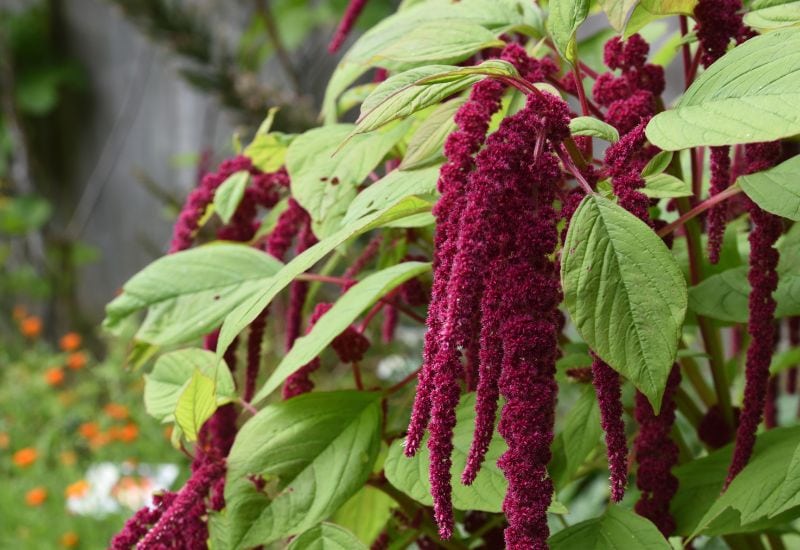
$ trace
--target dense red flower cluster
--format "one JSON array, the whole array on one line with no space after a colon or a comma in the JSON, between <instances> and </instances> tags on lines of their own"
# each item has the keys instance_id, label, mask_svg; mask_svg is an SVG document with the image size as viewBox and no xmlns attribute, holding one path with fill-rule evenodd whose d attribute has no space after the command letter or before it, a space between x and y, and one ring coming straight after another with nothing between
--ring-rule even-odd
<instances>
[{"instance_id":1,"label":"dense red flower cluster","mask_svg":"<svg viewBox=\"0 0 800 550\"><path fill-rule=\"evenodd\" d=\"M618 502L622 500L627 482L628 452L621 398L621 388L619 374L601 360L595 356L592 366L592 379L597 395L601 416L601 424L604 431L610 473L611 501Z\"/></svg>"},{"instance_id":2,"label":"dense red flower cluster","mask_svg":"<svg viewBox=\"0 0 800 550\"><path fill-rule=\"evenodd\" d=\"M650 46L637 33L623 42L619 37L614 37L606 43L604 51L604 62L612 71L619 69L622 73L618 76L611 72L599 75L592 88L592 94L596 102L603 107L607 107L606 122L617 128L621 134L628 133L644 119L648 119L656 113L658 96L664 91L665 83L663 67L645 63Z\"/></svg>"},{"instance_id":3,"label":"dense red flower cluster","mask_svg":"<svg viewBox=\"0 0 800 550\"><path fill-rule=\"evenodd\" d=\"M638 391L636 395L635 418L639 425L639 431L634 442L634 451L638 465L636 483L642 494L634 507L637 513L651 520L666 537L672 534L675 528L675 522L669 511L670 502L678 488L678 480L670 471L678 462L679 449L670 435L675 419L676 406L673 397L680 383L680 371L677 365L672 368L664 391L660 413L656 415L646 397Z\"/></svg>"}]
</instances>

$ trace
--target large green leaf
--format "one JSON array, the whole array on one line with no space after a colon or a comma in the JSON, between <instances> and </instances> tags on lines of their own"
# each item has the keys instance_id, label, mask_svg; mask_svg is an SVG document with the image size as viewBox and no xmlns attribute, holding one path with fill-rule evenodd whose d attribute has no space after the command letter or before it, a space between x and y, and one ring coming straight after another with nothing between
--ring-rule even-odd
<instances>
[{"instance_id":1,"label":"large green leaf","mask_svg":"<svg viewBox=\"0 0 800 550\"><path fill-rule=\"evenodd\" d=\"M291 541L286 550L367 550L367 547L351 532L337 525L329 523L322 523L300 534Z\"/></svg>"},{"instance_id":2,"label":"large green leaf","mask_svg":"<svg viewBox=\"0 0 800 550\"><path fill-rule=\"evenodd\" d=\"M759 29L768 30L800 25L800 1L794 1L766 7L748 12L744 16L744 23L749 26Z\"/></svg>"},{"instance_id":3,"label":"large green leaf","mask_svg":"<svg viewBox=\"0 0 800 550\"><path fill-rule=\"evenodd\" d=\"M250 173L246 170L242 170L232 174L219 186L214 194L213 202L215 211L224 223L228 223L233 216L240 203L250 179Z\"/></svg>"},{"instance_id":4,"label":"large green leaf","mask_svg":"<svg viewBox=\"0 0 800 550\"><path fill-rule=\"evenodd\" d=\"M195 369L188 383L178 397L174 413L176 423L188 441L195 441L202 425L213 414L217 407L217 402L215 394L215 383L213 379L202 373L199 369Z\"/></svg>"},{"instance_id":5,"label":"large green leaf","mask_svg":"<svg viewBox=\"0 0 800 550\"><path fill-rule=\"evenodd\" d=\"M453 442L454 448L452 457L453 493L453 506L460 510L480 510L495 513L502 512L502 503L507 487L507 481L495 463L508 447L497 432L493 435L485 461L473 484L469 486L462 485L459 480L465 466L473 435L475 418L475 393L470 393L463 396L456 410L457 423L454 431ZM403 450L403 442L399 440L395 441L390 448L384 467L386 477L392 485L415 500L427 506L433 505L430 493L429 470L430 461L426 435L425 440L416 455L411 458L405 456Z\"/></svg>"},{"instance_id":6,"label":"large green leaf","mask_svg":"<svg viewBox=\"0 0 800 550\"><path fill-rule=\"evenodd\" d=\"M212 380L216 380L215 394L217 406L236 400L236 393L233 378L226 364L218 362L214 353L206 350L191 348L172 352L162 355L156 362L152 372L145 376L144 403L148 414L161 421L172 421L178 400L190 382L196 370Z\"/></svg>"},{"instance_id":7,"label":"large green leaf","mask_svg":"<svg viewBox=\"0 0 800 550\"><path fill-rule=\"evenodd\" d=\"M346 528L358 537L364 544L371 544L381 532L391 516L392 510L398 505L393 499L380 490L370 486L365 486L346 502L332 517L331 521Z\"/></svg>"},{"instance_id":8,"label":"large green leaf","mask_svg":"<svg viewBox=\"0 0 800 550\"><path fill-rule=\"evenodd\" d=\"M724 494L719 493L726 476L732 450L730 445L703 458L694 460L675 469L674 473L679 480L679 490L670 506L676 520L678 533L682 535L705 534L711 536L750 531L785 523L787 519L797 517L800 506L800 427L772 429L758 436L753 454L748 464L733 481Z\"/></svg>"},{"instance_id":9,"label":"large green leaf","mask_svg":"<svg viewBox=\"0 0 800 550\"><path fill-rule=\"evenodd\" d=\"M394 170L359 193L350 205L342 221L342 225L347 225L357 220L396 203L405 197L413 195L423 196L435 193L438 179L439 167L434 166L415 170Z\"/></svg>"},{"instance_id":10,"label":"large green leaf","mask_svg":"<svg viewBox=\"0 0 800 550\"><path fill-rule=\"evenodd\" d=\"M651 198L672 198L693 196L691 185L683 180L666 173L659 173L645 177L645 186L640 192Z\"/></svg>"},{"instance_id":11,"label":"large green leaf","mask_svg":"<svg viewBox=\"0 0 800 550\"><path fill-rule=\"evenodd\" d=\"M256 403L264 399L280 386L287 377L316 357L359 316L379 299L400 284L429 270L431 264L419 262L404 262L371 274L355 285L337 300L329 311L318 320L308 334L299 338L272 373L261 389L257 392L252 401Z\"/></svg>"},{"instance_id":12,"label":"large green leaf","mask_svg":"<svg viewBox=\"0 0 800 550\"><path fill-rule=\"evenodd\" d=\"M626 38L642 30L655 20L672 15L692 15L698 0L639 0L632 12L625 26L624 35ZM651 41L648 37L644 37L649 41Z\"/></svg>"},{"instance_id":13,"label":"large green leaf","mask_svg":"<svg viewBox=\"0 0 800 550\"><path fill-rule=\"evenodd\" d=\"M342 145L355 128L350 124L338 124L313 129L296 138L287 151L286 164L291 180L292 195L311 217L313 232L322 239L337 229L350 203L357 194L356 187L370 174L408 129L408 123L401 123L366 135L356 135Z\"/></svg>"},{"instance_id":14,"label":"large green leaf","mask_svg":"<svg viewBox=\"0 0 800 550\"><path fill-rule=\"evenodd\" d=\"M593 386L585 387L577 402L569 411L563 429L555 437L552 447L552 457L548 470L557 488L562 488L575 477L576 473L589 455L597 446L602 434L599 408Z\"/></svg>"},{"instance_id":15,"label":"large green leaf","mask_svg":"<svg viewBox=\"0 0 800 550\"><path fill-rule=\"evenodd\" d=\"M230 311L253 294L269 278L282 268L283 264L264 252L241 244L219 243L200 247L160 258L135 275L123 286L122 293L107 306L104 326L113 331L119 331L124 319L142 309L149 309L144 323L137 333L136 339L153 344L166 346L189 342L215 329Z\"/></svg>"},{"instance_id":16,"label":"large green leaf","mask_svg":"<svg viewBox=\"0 0 800 550\"><path fill-rule=\"evenodd\" d=\"M225 491L226 509L230 546L234 549L247 548L276 541L309 529L332 514L363 486L371 471L379 450L381 421L380 394L369 392L342 391L309 393L266 407L243 425L237 436L227 461L228 468ZM256 476L264 480L264 488L259 490L252 480Z\"/></svg>"},{"instance_id":17,"label":"large green leaf","mask_svg":"<svg viewBox=\"0 0 800 550\"><path fill-rule=\"evenodd\" d=\"M512 29L516 29L539 36L543 35L543 19L540 8L525 0L464 0L460 2L452 2L448 0L428 0L401 11L385 19L363 34L347 52L329 80L323 103L323 112L327 124L335 121L337 99L348 87L373 66L379 66L395 71L403 71L417 66L439 63L459 63L473 54L463 53L454 57L450 52L430 50L430 55L423 61L411 63L376 57L379 52L389 50L397 43L405 42L407 36L423 25L430 26L434 32L433 39L441 28L453 24L468 23L480 25L498 35Z\"/></svg>"},{"instance_id":18,"label":"large green leaf","mask_svg":"<svg viewBox=\"0 0 800 550\"><path fill-rule=\"evenodd\" d=\"M329 253L352 237L405 218L429 211L431 204L415 196L409 196L377 212L354 221L297 256L273 276L258 281L258 285L254 291L226 316L219 333L217 355L219 359L240 332L250 324L283 288L289 285L294 278L307 270Z\"/></svg>"},{"instance_id":19,"label":"large green leaf","mask_svg":"<svg viewBox=\"0 0 800 550\"><path fill-rule=\"evenodd\" d=\"M254 166L264 172L273 172L277 170L284 164L287 150L292 140L296 136L275 132L270 133L258 133L250 144L244 149L243 154L251 159Z\"/></svg>"},{"instance_id":20,"label":"large green leaf","mask_svg":"<svg viewBox=\"0 0 800 550\"><path fill-rule=\"evenodd\" d=\"M678 342L687 306L686 284L680 269L666 246L646 224L609 200L598 196L589 196L584 199L572 219L562 254L561 276L566 306L576 327L588 344L607 363L630 380L649 399L655 410L659 409L665 383L676 356Z\"/></svg>"},{"instance_id":21,"label":"large green leaf","mask_svg":"<svg viewBox=\"0 0 800 550\"><path fill-rule=\"evenodd\" d=\"M356 132L361 133L371 131L394 120L405 117L417 111L438 103L443 100L483 79L486 75L501 76L518 76L517 72L513 65L501 60L488 60L476 66L462 67L447 65L430 65L409 70L391 77L380 84L364 101L361 108L361 114L357 122Z\"/></svg>"},{"instance_id":22,"label":"large green leaf","mask_svg":"<svg viewBox=\"0 0 800 550\"><path fill-rule=\"evenodd\" d=\"M648 520L618 505L611 505L602 516L581 522L566 528L552 536L548 542L551 550L617 550L628 549L671 550L672 547L654 525Z\"/></svg>"},{"instance_id":23,"label":"large green leaf","mask_svg":"<svg viewBox=\"0 0 800 550\"><path fill-rule=\"evenodd\" d=\"M800 155L797 155L768 170L740 176L737 181L747 195L763 209L776 215L796 221L800 221Z\"/></svg>"},{"instance_id":24,"label":"large green leaf","mask_svg":"<svg viewBox=\"0 0 800 550\"><path fill-rule=\"evenodd\" d=\"M446 137L456 129L456 125L453 119L455 114L465 101L464 97L456 97L438 106L419 126L409 141L405 154L399 168L404 170L408 170L427 166L443 159L443 147Z\"/></svg>"},{"instance_id":25,"label":"large green leaf","mask_svg":"<svg viewBox=\"0 0 800 550\"><path fill-rule=\"evenodd\" d=\"M637 4L639 0L600 0L599 3L602 9L605 13L611 25L617 32L621 32L625 26L628 15L632 8Z\"/></svg>"},{"instance_id":26,"label":"large green leaf","mask_svg":"<svg viewBox=\"0 0 800 550\"><path fill-rule=\"evenodd\" d=\"M701 74L676 104L674 108L656 115L647 126L646 132L649 140L662 149L675 150L702 145L726 145L776 140L800 133L800 111L796 107L800 99L800 28L790 28L755 37L734 48Z\"/></svg>"},{"instance_id":27,"label":"large green leaf","mask_svg":"<svg viewBox=\"0 0 800 550\"><path fill-rule=\"evenodd\" d=\"M575 62L577 57L576 31L588 15L590 2L586 0L551 0L549 4L550 13L547 22L547 28L559 53L570 62Z\"/></svg>"}]
</instances>

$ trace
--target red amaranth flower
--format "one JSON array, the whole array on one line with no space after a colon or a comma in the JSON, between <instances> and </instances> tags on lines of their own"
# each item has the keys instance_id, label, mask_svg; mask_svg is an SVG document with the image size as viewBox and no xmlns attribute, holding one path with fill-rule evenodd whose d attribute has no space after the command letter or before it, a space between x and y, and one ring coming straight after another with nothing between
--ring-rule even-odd
<instances>
[{"instance_id":1,"label":"red amaranth flower","mask_svg":"<svg viewBox=\"0 0 800 550\"><path fill-rule=\"evenodd\" d=\"M611 501L620 502L623 498L627 481L627 456L628 452L621 398L621 387L619 374L595 355L592 367L592 378L600 409L602 427L604 431L610 473Z\"/></svg>"},{"instance_id":2,"label":"red amaranth flower","mask_svg":"<svg viewBox=\"0 0 800 550\"><path fill-rule=\"evenodd\" d=\"M349 35L359 16L362 11L367 4L367 0L350 0L350 1L332 39L328 46L328 51L333 54L339 49Z\"/></svg>"},{"instance_id":3,"label":"red amaranth flower","mask_svg":"<svg viewBox=\"0 0 800 550\"><path fill-rule=\"evenodd\" d=\"M769 379L765 401L764 414L764 423L766 428L771 429L778 426L778 415L777 402L779 390L779 380L777 376L771 376Z\"/></svg>"},{"instance_id":4,"label":"red amaranth flower","mask_svg":"<svg viewBox=\"0 0 800 550\"><path fill-rule=\"evenodd\" d=\"M680 372L677 365L672 368L664 391L660 413L656 416L646 396L637 391L635 401L635 417L639 425L639 431L634 442L634 450L638 465L636 479L637 487L642 491L634 510L640 515L651 520L666 538L674 532L675 522L669 511L670 502L678 488L678 480L670 471L678 462L679 450L670 435L675 419L675 402L673 398L680 383Z\"/></svg>"},{"instance_id":5,"label":"red amaranth flower","mask_svg":"<svg viewBox=\"0 0 800 550\"><path fill-rule=\"evenodd\" d=\"M707 218L708 247L709 261L713 264L718 263L727 217L727 204L717 204L709 210ZM710 190L710 196L712 197L726 190L730 184L730 158L728 145L718 147L711 147L710 160L711 179Z\"/></svg>"},{"instance_id":6,"label":"red amaranth flower","mask_svg":"<svg viewBox=\"0 0 800 550\"><path fill-rule=\"evenodd\" d=\"M199 186L189 194L173 229L173 236L169 252L173 253L190 247L198 227L198 222L213 199L216 190L230 175L242 170L249 170L252 165L250 159L244 156L238 156L221 163L216 173L205 174Z\"/></svg>"},{"instance_id":7,"label":"red amaranth flower","mask_svg":"<svg viewBox=\"0 0 800 550\"><path fill-rule=\"evenodd\" d=\"M282 398L289 399L298 395L309 392L315 386L310 379L310 374L318 369L320 365L319 357L316 357L307 364L290 375L286 380L282 389ZM333 306L329 303L321 303L317 304L308 321L307 333L311 331L316 322Z\"/></svg>"},{"instance_id":8,"label":"red amaranth flower","mask_svg":"<svg viewBox=\"0 0 800 550\"><path fill-rule=\"evenodd\" d=\"M741 11L743 7L740 0L700 0L695 7L694 16L696 23L695 30L702 53L701 60L706 68L725 54L729 45L735 40L739 41L748 34L743 22Z\"/></svg>"},{"instance_id":9,"label":"red amaranth flower","mask_svg":"<svg viewBox=\"0 0 800 550\"><path fill-rule=\"evenodd\" d=\"M725 419L719 406L715 404L710 407L701 420L697 430L698 439L713 449L717 449L722 447L729 443L733 438L735 431L735 426L731 427ZM740 410L739 408L734 408L734 424L738 425Z\"/></svg>"},{"instance_id":10,"label":"red amaranth flower","mask_svg":"<svg viewBox=\"0 0 800 550\"><path fill-rule=\"evenodd\" d=\"M650 224L649 210L649 198L640 191L646 184L640 173L642 161L640 157L646 139L644 131L646 125L646 121L638 125L625 135L615 144L608 148L605 155L605 160L608 172L611 177L612 188L619 201L619 205L646 223Z\"/></svg>"},{"instance_id":11,"label":"red amaranth flower","mask_svg":"<svg viewBox=\"0 0 800 550\"><path fill-rule=\"evenodd\" d=\"M135 549L138 543L157 522L161 517L165 510L171 506L178 494L167 491L168 492L153 494L153 503L151 507L146 506L137 511L125 524L120 532L113 537L109 545L111 550L128 550Z\"/></svg>"}]
</instances>

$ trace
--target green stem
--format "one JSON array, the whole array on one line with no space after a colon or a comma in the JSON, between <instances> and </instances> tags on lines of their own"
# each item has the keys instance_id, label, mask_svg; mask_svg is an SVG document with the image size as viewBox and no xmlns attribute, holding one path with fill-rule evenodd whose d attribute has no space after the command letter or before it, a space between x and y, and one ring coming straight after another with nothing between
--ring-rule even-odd
<instances>
[{"instance_id":1,"label":"green stem","mask_svg":"<svg viewBox=\"0 0 800 550\"><path fill-rule=\"evenodd\" d=\"M683 388L678 388L675 399L678 409L691 424L696 429L700 423L703 417L703 413L688 394Z\"/></svg>"},{"instance_id":2,"label":"green stem","mask_svg":"<svg viewBox=\"0 0 800 550\"><path fill-rule=\"evenodd\" d=\"M706 407L710 407L715 403L716 399L713 392L702 375L698 363L691 357L684 357L679 360L681 365L682 371L692 385L697 395ZM681 349L686 349L684 345Z\"/></svg>"}]
</instances>

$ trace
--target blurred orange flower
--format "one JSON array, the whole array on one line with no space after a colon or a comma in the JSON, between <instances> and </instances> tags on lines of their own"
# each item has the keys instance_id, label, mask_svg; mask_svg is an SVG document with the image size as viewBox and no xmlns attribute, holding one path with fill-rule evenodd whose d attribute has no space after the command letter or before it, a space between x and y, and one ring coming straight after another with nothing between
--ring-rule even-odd
<instances>
[{"instance_id":1,"label":"blurred orange flower","mask_svg":"<svg viewBox=\"0 0 800 550\"><path fill-rule=\"evenodd\" d=\"M115 403L108 403L104 408L105 413L110 417L117 420L122 420L127 419L129 413L127 408L123 405Z\"/></svg>"},{"instance_id":2,"label":"blurred orange flower","mask_svg":"<svg viewBox=\"0 0 800 550\"><path fill-rule=\"evenodd\" d=\"M44 375L46 381L48 385L55 386L62 384L65 378L63 370L59 368L55 367L47 370Z\"/></svg>"},{"instance_id":3,"label":"blurred orange flower","mask_svg":"<svg viewBox=\"0 0 800 550\"><path fill-rule=\"evenodd\" d=\"M12 315L14 320L18 322L22 321L22 320L28 316L28 312L26 306L19 304L21 305L15 305L13 309Z\"/></svg>"},{"instance_id":4,"label":"blurred orange flower","mask_svg":"<svg viewBox=\"0 0 800 550\"><path fill-rule=\"evenodd\" d=\"M90 486L89 482L83 479L82 479L67 486L65 490L65 497L73 497L77 498L83 496L89 490Z\"/></svg>"},{"instance_id":5,"label":"blurred orange flower","mask_svg":"<svg viewBox=\"0 0 800 550\"><path fill-rule=\"evenodd\" d=\"M44 503L47 498L47 492L45 488L41 487L36 487L27 492L25 497L25 501L28 506L34 507L39 506Z\"/></svg>"},{"instance_id":6,"label":"blurred orange flower","mask_svg":"<svg viewBox=\"0 0 800 550\"><path fill-rule=\"evenodd\" d=\"M68 332L60 338L59 343L60 349L66 352L71 352L75 351L80 348L82 341L81 337L78 333L74 332Z\"/></svg>"},{"instance_id":7,"label":"blurred orange flower","mask_svg":"<svg viewBox=\"0 0 800 550\"><path fill-rule=\"evenodd\" d=\"M40 318L34 316L30 316L22 319L20 322L20 329L23 335L31 339L35 339L41 334L42 328L42 322Z\"/></svg>"},{"instance_id":8,"label":"blurred orange flower","mask_svg":"<svg viewBox=\"0 0 800 550\"><path fill-rule=\"evenodd\" d=\"M87 363L87 359L86 355L82 352L74 352L69 355L67 361L67 365L70 369L75 370L79 370L85 367Z\"/></svg>"},{"instance_id":9,"label":"blurred orange flower","mask_svg":"<svg viewBox=\"0 0 800 550\"><path fill-rule=\"evenodd\" d=\"M27 467L33 464L37 460L38 456L36 449L29 447L18 450L19 451L15 452L12 458L13 463L17 466L22 468Z\"/></svg>"},{"instance_id":10,"label":"blurred orange flower","mask_svg":"<svg viewBox=\"0 0 800 550\"><path fill-rule=\"evenodd\" d=\"M0 450L4 450L8 448L10 443L10 439L9 435L5 432L0 432Z\"/></svg>"},{"instance_id":11,"label":"blurred orange flower","mask_svg":"<svg viewBox=\"0 0 800 550\"><path fill-rule=\"evenodd\" d=\"M79 541L79 538L77 534L73 532L66 532L61 536L60 541L61 545L66 548L71 548L76 547Z\"/></svg>"},{"instance_id":12,"label":"blurred orange flower","mask_svg":"<svg viewBox=\"0 0 800 550\"><path fill-rule=\"evenodd\" d=\"M99 426L93 422L87 422L80 425L78 429L79 433L86 439L90 439L98 435L100 432Z\"/></svg>"},{"instance_id":13,"label":"blurred orange flower","mask_svg":"<svg viewBox=\"0 0 800 550\"><path fill-rule=\"evenodd\" d=\"M77 463L77 456L75 452L71 451L64 451L60 453L60 460L63 465L67 466L71 466Z\"/></svg>"},{"instance_id":14,"label":"blurred orange flower","mask_svg":"<svg viewBox=\"0 0 800 550\"><path fill-rule=\"evenodd\" d=\"M89 439L89 444L92 449L96 449L106 445L112 440L109 434L103 433L99 433Z\"/></svg>"},{"instance_id":15,"label":"blurred orange flower","mask_svg":"<svg viewBox=\"0 0 800 550\"><path fill-rule=\"evenodd\" d=\"M119 435L119 440L123 442L129 443L134 441L137 439L139 432L138 426L133 423L129 423L123 427Z\"/></svg>"}]
</instances>

